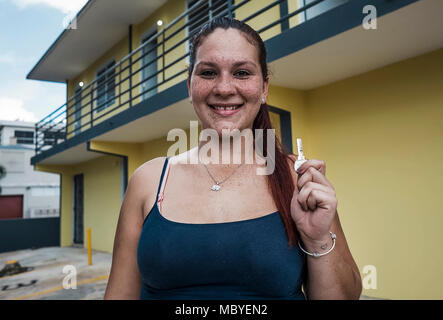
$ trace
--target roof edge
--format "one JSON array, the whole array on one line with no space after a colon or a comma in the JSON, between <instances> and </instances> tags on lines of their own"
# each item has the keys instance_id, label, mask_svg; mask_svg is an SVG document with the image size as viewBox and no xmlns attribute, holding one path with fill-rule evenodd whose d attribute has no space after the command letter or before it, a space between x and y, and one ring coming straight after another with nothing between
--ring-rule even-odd
<instances>
[{"instance_id":1,"label":"roof edge","mask_svg":"<svg viewBox=\"0 0 443 320\"><path fill-rule=\"evenodd\" d=\"M38 78L33 76L33 74L39 66L54 49L59 41L71 30L66 28L62 31L62 32L50 46L34 66L28 74L27 73L26 79L31 80L39 80L52 82L63 83L65 82L60 81L41 79ZM91 8L92 4L97 0L88 0L86 4L82 7L73 19L79 19L81 15L83 15L90 6Z\"/></svg>"}]
</instances>

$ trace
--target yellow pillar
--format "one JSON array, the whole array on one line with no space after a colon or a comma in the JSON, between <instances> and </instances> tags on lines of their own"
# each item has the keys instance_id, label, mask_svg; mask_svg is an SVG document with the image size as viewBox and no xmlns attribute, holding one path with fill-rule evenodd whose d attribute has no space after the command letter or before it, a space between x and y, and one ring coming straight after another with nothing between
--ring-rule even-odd
<instances>
[{"instance_id":1,"label":"yellow pillar","mask_svg":"<svg viewBox=\"0 0 443 320\"><path fill-rule=\"evenodd\" d=\"M89 227L87 230L87 238L88 254L88 264L91 265L92 265L92 260L91 243L91 230Z\"/></svg>"}]
</instances>

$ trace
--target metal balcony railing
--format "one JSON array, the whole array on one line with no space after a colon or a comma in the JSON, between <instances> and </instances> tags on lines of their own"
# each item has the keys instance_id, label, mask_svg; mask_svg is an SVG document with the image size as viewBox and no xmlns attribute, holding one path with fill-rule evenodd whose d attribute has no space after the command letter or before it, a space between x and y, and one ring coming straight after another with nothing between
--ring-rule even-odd
<instances>
[{"instance_id":1,"label":"metal balcony railing","mask_svg":"<svg viewBox=\"0 0 443 320\"><path fill-rule=\"evenodd\" d=\"M199 26L211 19L221 16L230 16L246 22L256 29L266 41L265 33L268 32L267 37L273 36L304 21L315 14L315 9L327 11L349 0L307 0L291 1L291 6L298 2L298 7L288 9L288 0L276 0L263 7L257 8L257 2L249 0L238 1L235 5L233 0L201 0L190 2L191 6L166 26L151 36L138 47L120 61L109 64L106 70L100 72L94 81L76 90L75 94L64 104L36 124L36 136L35 143L36 155L82 132L92 128L108 118L136 105L145 99L181 81L186 79L189 40L197 31ZM287 13L282 16L280 11L283 5Z\"/></svg>"}]
</instances>

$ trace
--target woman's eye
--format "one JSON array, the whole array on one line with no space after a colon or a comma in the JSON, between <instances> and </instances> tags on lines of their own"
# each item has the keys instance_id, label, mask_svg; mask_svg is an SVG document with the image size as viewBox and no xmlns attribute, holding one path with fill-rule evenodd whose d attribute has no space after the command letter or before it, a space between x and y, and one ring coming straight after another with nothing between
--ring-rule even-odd
<instances>
[{"instance_id":1,"label":"woman's eye","mask_svg":"<svg viewBox=\"0 0 443 320\"><path fill-rule=\"evenodd\" d=\"M213 77L215 74L215 72L211 70L205 70L201 72L200 71L200 75L206 77Z\"/></svg>"},{"instance_id":2,"label":"woman's eye","mask_svg":"<svg viewBox=\"0 0 443 320\"><path fill-rule=\"evenodd\" d=\"M244 70L240 70L236 72L235 75L239 77L246 77L250 75L250 73L248 71Z\"/></svg>"}]
</instances>

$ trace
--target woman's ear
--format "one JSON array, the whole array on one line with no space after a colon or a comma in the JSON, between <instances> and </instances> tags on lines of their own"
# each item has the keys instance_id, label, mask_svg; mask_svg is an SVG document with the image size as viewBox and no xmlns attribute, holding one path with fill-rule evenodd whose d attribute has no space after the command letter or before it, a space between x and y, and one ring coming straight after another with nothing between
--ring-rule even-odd
<instances>
[{"instance_id":1,"label":"woman's ear","mask_svg":"<svg viewBox=\"0 0 443 320\"><path fill-rule=\"evenodd\" d=\"M187 82L188 94L190 103L192 104L192 93L191 88L190 77L187 78Z\"/></svg>"},{"instance_id":2,"label":"woman's ear","mask_svg":"<svg viewBox=\"0 0 443 320\"><path fill-rule=\"evenodd\" d=\"M263 88L263 94L262 98L263 98L265 102L264 103L267 101L269 85L269 77L266 77L266 80L264 81Z\"/></svg>"}]
</instances>

